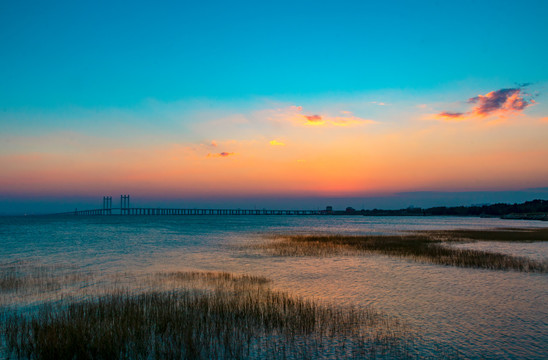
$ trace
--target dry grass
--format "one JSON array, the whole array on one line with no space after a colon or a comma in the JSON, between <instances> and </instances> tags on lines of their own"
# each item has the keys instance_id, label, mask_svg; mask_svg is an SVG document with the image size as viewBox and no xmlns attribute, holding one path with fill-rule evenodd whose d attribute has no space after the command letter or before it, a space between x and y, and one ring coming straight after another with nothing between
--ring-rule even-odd
<instances>
[{"instance_id":1,"label":"dry grass","mask_svg":"<svg viewBox=\"0 0 548 360\"><path fill-rule=\"evenodd\" d=\"M51 268L44 266L36 266L29 263L18 262L0 264L0 291L5 292L19 292L31 288L36 288L42 291L49 291L58 289L60 285L59 279L52 275Z\"/></svg>"},{"instance_id":2,"label":"dry grass","mask_svg":"<svg viewBox=\"0 0 548 360\"><path fill-rule=\"evenodd\" d=\"M80 283L89 278L90 275L83 272L74 267L55 265L46 265L35 262L21 261L15 261L7 263L0 263L0 293L14 293L20 295L24 293L49 292L59 290L64 286L76 283Z\"/></svg>"},{"instance_id":3,"label":"dry grass","mask_svg":"<svg viewBox=\"0 0 548 360\"><path fill-rule=\"evenodd\" d=\"M285 256L322 256L375 253L407 258L436 264L463 267L499 270L513 270L527 272L548 272L548 261L538 261L526 258L477 250L460 249L447 246L444 242L463 240L467 236L475 236L475 240L481 239L485 231L447 231L443 232L426 232L415 234L396 236L367 235L363 236L331 235L300 235L279 237L273 241L258 246L272 255ZM529 241L545 237L545 232L540 232L540 236L533 236L528 232L521 232L510 235L497 231L490 237L508 239L505 241L519 241L515 239L526 239L520 241Z\"/></svg>"},{"instance_id":4,"label":"dry grass","mask_svg":"<svg viewBox=\"0 0 548 360\"><path fill-rule=\"evenodd\" d=\"M477 241L490 241L513 242L539 242L548 241L548 228L519 229L515 228L501 228L503 229L483 230L455 230L433 231L425 231L420 233L429 235L438 238L442 238L446 241L468 241L472 240Z\"/></svg>"},{"instance_id":5,"label":"dry grass","mask_svg":"<svg viewBox=\"0 0 548 360\"><path fill-rule=\"evenodd\" d=\"M170 291L135 294L121 292L77 302L45 304L32 314L21 314L4 308L1 313L1 329L8 355L18 358L35 359L192 359L251 358L271 359L300 358L373 358L377 357L400 358L413 357L413 340L404 325L370 309L340 308L323 305L269 289L265 278L242 275L238 276L226 273L194 273L160 274L159 279L169 279L186 283L201 282L213 287L207 290L190 288Z\"/></svg>"},{"instance_id":6,"label":"dry grass","mask_svg":"<svg viewBox=\"0 0 548 360\"><path fill-rule=\"evenodd\" d=\"M241 287L248 288L254 285L264 285L270 282L267 278L260 276L247 275L247 274L240 275L224 272L193 272L190 271L186 272L176 272L158 273L154 275L157 280L168 280L185 284L191 283L196 285L197 283L212 285L218 287L228 285L232 287Z\"/></svg>"}]
</instances>

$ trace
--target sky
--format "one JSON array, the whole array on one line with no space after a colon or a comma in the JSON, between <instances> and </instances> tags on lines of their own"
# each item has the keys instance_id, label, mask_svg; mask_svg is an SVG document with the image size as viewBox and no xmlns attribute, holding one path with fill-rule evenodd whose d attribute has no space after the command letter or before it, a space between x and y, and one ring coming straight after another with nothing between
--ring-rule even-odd
<instances>
[{"instance_id":1,"label":"sky","mask_svg":"<svg viewBox=\"0 0 548 360\"><path fill-rule=\"evenodd\" d=\"M85 1L2 1L0 7L0 214L71 210L75 207L101 207L103 195L131 194L134 204L205 207L228 206L241 207L314 208L329 205L363 208L450 205L522 201L548 197L548 24L548 2L544 1L332 1L206 1L136 1L127 2Z\"/></svg>"}]
</instances>

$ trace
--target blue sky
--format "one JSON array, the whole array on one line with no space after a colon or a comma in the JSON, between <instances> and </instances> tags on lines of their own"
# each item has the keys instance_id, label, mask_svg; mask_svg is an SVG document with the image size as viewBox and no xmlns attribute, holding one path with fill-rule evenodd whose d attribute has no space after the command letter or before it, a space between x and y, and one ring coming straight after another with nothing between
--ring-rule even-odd
<instances>
[{"instance_id":1,"label":"blue sky","mask_svg":"<svg viewBox=\"0 0 548 360\"><path fill-rule=\"evenodd\" d=\"M548 47L548 1L374 1L185 2L7 1L0 3L0 155L0 200L0 211L16 206L31 208L34 195L44 198L37 207L60 204L126 192L143 199L179 199L213 205L211 199L226 199L225 203L251 204L255 199L330 198L354 199L375 198L375 206L382 207L383 195L387 207L408 206L412 198L400 194L416 192L440 205L444 198L430 193L447 193L446 201L459 205L456 194L462 193L461 203L470 203L478 191L493 201L512 201L516 193L534 196L528 189L548 186L546 135L548 131ZM219 176L225 181L219 185L210 180Z\"/></svg>"},{"instance_id":2,"label":"blue sky","mask_svg":"<svg viewBox=\"0 0 548 360\"><path fill-rule=\"evenodd\" d=\"M190 98L230 99L255 96L312 96L328 93L350 93L383 89L430 90L466 81L512 85L516 82L547 81L545 69L548 7L547 1L529 1L518 4L514 1L419 1L255 2L145 2L141 1L123 2L23 1L2 3L0 10L0 43L3 55L0 59L0 105L4 110L16 108L57 108L67 106L100 107L132 107L149 98L167 102Z\"/></svg>"}]
</instances>

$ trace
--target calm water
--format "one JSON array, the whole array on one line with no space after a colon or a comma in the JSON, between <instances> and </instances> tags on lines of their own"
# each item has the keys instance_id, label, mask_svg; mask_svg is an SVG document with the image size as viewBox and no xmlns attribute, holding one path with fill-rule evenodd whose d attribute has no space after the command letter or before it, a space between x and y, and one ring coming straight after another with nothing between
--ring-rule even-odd
<instances>
[{"instance_id":1,"label":"calm water","mask_svg":"<svg viewBox=\"0 0 548 360\"><path fill-rule=\"evenodd\" d=\"M407 322L431 342L456 348L466 358L548 358L548 275L458 268L424 264L380 255L331 257L319 259L310 257L292 258L268 256L258 251L248 249L244 246L267 241L267 235L291 233L387 234L400 231L456 228L479 229L501 227L547 227L547 222L471 218L441 217L366 217L244 216L70 217L0 217L0 262L29 261L33 263L72 266L107 277L115 275L120 279L161 271L184 270L206 270L263 275L273 280L273 287L322 301L344 305L371 306ZM457 245L548 260L548 244L473 243Z\"/></svg>"}]
</instances>

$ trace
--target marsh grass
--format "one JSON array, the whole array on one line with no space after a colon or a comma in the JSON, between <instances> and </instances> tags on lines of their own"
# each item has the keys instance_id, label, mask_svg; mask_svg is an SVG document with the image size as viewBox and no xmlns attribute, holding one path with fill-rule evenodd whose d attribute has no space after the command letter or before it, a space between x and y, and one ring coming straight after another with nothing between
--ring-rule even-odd
<instances>
[{"instance_id":1,"label":"marsh grass","mask_svg":"<svg viewBox=\"0 0 548 360\"><path fill-rule=\"evenodd\" d=\"M169 291L155 291L138 294L121 291L105 296L92 297L84 301L41 305L40 310L29 314L21 314L5 308L0 312L2 336L9 356L32 359L197 359L246 358L278 359L293 358L373 358L377 357L404 358L413 353L414 340L404 324L370 309L342 308L320 304L270 289L265 278L244 275L240 276L224 273L204 273L192 272L159 274L158 279L189 283L208 284L211 288L193 287Z\"/></svg>"},{"instance_id":2,"label":"marsh grass","mask_svg":"<svg viewBox=\"0 0 548 360\"><path fill-rule=\"evenodd\" d=\"M12 263L4 263L0 264L0 291L5 292L9 291L18 292L31 288L37 288L41 290L49 291L58 289L60 286L60 282L58 278L52 274L52 272L50 268L46 266L38 266L23 262L14 262Z\"/></svg>"},{"instance_id":3,"label":"marsh grass","mask_svg":"<svg viewBox=\"0 0 548 360\"><path fill-rule=\"evenodd\" d=\"M548 241L548 228L518 229L520 228L501 228L503 229L481 230L455 230L429 231L418 232L421 234L425 234L434 237L443 239L446 241L488 241L511 242L527 243L530 242L539 242Z\"/></svg>"},{"instance_id":4,"label":"marsh grass","mask_svg":"<svg viewBox=\"0 0 548 360\"><path fill-rule=\"evenodd\" d=\"M195 287L200 284L218 287L227 287L235 288L239 287L248 288L251 286L259 285L264 285L270 282L266 277L250 275L246 274L238 275L226 272L201 272L187 271L185 272L173 272L159 273L155 274L155 279L159 281L169 281L173 283L181 283L186 285L191 284Z\"/></svg>"},{"instance_id":5,"label":"marsh grass","mask_svg":"<svg viewBox=\"0 0 548 360\"><path fill-rule=\"evenodd\" d=\"M424 232L415 234L382 236L378 235L351 236L345 235L305 235L283 236L278 237L273 241L258 245L261 249L273 255L282 256L323 256L377 253L392 256L402 257L435 264L463 267L499 270L511 270L527 272L548 272L548 261L539 261L526 258L503 254L469 249L461 249L449 246L451 241L482 240L486 231L440 231L438 232ZM506 241L534 241L531 239L544 239L545 232L516 232L510 235L502 231L498 231L485 237L490 240L502 238Z\"/></svg>"},{"instance_id":6,"label":"marsh grass","mask_svg":"<svg viewBox=\"0 0 548 360\"><path fill-rule=\"evenodd\" d=\"M24 293L56 291L65 286L76 283L81 283L91 277L89 273L86 273L73 266L51 265L46 265L35 262L21 261L15 261L7 263L0 263L0 293L6 293L13 292L18 294Z\"/></svg>"}]
</instances>

